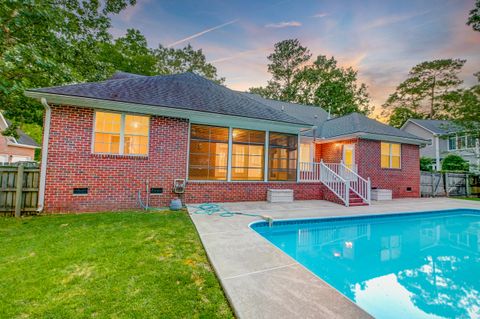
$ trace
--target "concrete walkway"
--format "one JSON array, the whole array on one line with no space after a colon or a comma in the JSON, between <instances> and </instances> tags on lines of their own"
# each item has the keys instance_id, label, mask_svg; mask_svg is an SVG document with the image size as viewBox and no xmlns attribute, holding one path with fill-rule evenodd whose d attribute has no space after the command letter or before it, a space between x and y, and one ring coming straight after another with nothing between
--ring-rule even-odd
<instances>
[{"instance_id":1,"label":"concrete walkway","mask_svg":"<svg viewBox=\"0 0 480 319\"><path fill-rule=\"evenodd\" d=\"M348 299L287 255L276 248L266 240L248 227L249 223L259 219L254 217L236 216L230 218L193 214L196 209L189 205L189 211L211 262L236 315L241 318L371 318L368 314ZM298 201L286 204L272 204L264 202L246 202L221 204L230 211L253 213L271 216L275 219L360 215L436 210L455 208L480 208L480 202L442 198L434 199L403 199L384 202L373 202L372 206L354 207L345 207L325 201Z\"/></svg>"}]
</instances>

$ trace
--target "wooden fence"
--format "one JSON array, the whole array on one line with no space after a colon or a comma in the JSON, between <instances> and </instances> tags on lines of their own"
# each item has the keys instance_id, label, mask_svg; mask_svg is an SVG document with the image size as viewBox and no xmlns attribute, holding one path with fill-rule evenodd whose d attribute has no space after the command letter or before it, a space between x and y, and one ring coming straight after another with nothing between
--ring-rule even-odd
<instances>
[{"instance_id":1,"label":"wooden fence","mask_svg":"<svg viewBox=\"0 0 480 319\"><path fill-rule=\"evenodd\" d=\"M470 182L469 174L461 173L451 173L429 172L421 172L421 196L424 197L451 196L467 196L471 195Z\"/></svg>"},{"instance_id":2,"label":"wooden fence","mask_svg":"<svg viewBox=\"0 0 480 319\"><path fill-rule=\"evenodd\" d=\"M16 218L23 214L30 214L35 213L37 209L40 172L39 168L33 167L25 167L23 164L16 167L12 166L0 166L0 214L15 214Z\"/></svg>"}]
</instances>

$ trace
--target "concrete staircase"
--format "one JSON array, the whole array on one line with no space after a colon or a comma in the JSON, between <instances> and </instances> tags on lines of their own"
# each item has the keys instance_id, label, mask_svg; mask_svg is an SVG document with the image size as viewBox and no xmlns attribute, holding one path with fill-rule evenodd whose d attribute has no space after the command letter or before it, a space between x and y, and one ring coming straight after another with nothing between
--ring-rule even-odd
<instances>
[{"instance_id":1,"label":"concrete staircase","mask_svg":"<svg viewBox=\"0 0 480 319\"><path fill-rule=\"evenodd\" d=\"M365 202L364 201L363 199L354 192L351 190L350 189L349 196L349 206L368 206L369 204Z\"/></svg>"}]
</instances>

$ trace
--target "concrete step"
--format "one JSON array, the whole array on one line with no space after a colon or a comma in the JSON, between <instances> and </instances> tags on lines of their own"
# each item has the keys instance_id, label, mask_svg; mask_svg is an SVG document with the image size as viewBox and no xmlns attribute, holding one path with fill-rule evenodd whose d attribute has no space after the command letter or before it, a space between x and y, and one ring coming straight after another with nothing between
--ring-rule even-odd
<instances>
[{"instance_id":1,"label":"concrete step","mask_svg":"<svg viewBox=\"0 0 480 319\"><path fill-rule=\"evenodd\" d=\"M368 206L368 204L363 202L353 202L355 203L350 202L349 205L352 206Z\"/></svg>"}]
</instances>

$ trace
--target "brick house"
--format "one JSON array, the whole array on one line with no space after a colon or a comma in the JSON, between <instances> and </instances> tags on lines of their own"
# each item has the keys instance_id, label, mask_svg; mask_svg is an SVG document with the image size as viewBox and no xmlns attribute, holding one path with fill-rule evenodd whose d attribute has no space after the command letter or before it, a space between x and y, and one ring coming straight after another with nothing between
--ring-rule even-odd
<instances>
[{"instance_id":1,"label":"brick house","mask_svg":"<svg viewBox=\"0 0 480 319\"><path fill-rule=\"evenodd\" d=\"M427 142L424 140L356 113L331 119L322 108L264 99L256 95L234 91L191 73L163 76L143 76L119 72L107 81L28 90L26 95L41 101L46 108L39 202L44 211L91 211L139 208L138 199L148 200L151 206L165 206L178 195L173 192L174 181L178 179L186 181L184 201L188 203L236 201L265 201L268 189L293 189L295 199L326 199L349 206L370 204L370 188L391 188L394 198L419 196L419 146Z\"/></svg>"},{"instance_id":2,"label":"brick house","mask_svg":"<svg viewBox=\"0 0 480 319\"><path fill-rule=\"evenodd\" d=\"M16 131L18 136L18 138L11 136L6 136L0 135L0 163L4 164L7 163L11 163L27 161L33 161L35 157L35 149L39 148L39 145L30 137L21 130L17 129ZM4 117L2 113L0 113L0 133L7 129L11 126L11 122Z\"/></svg>"}]
</instances>

